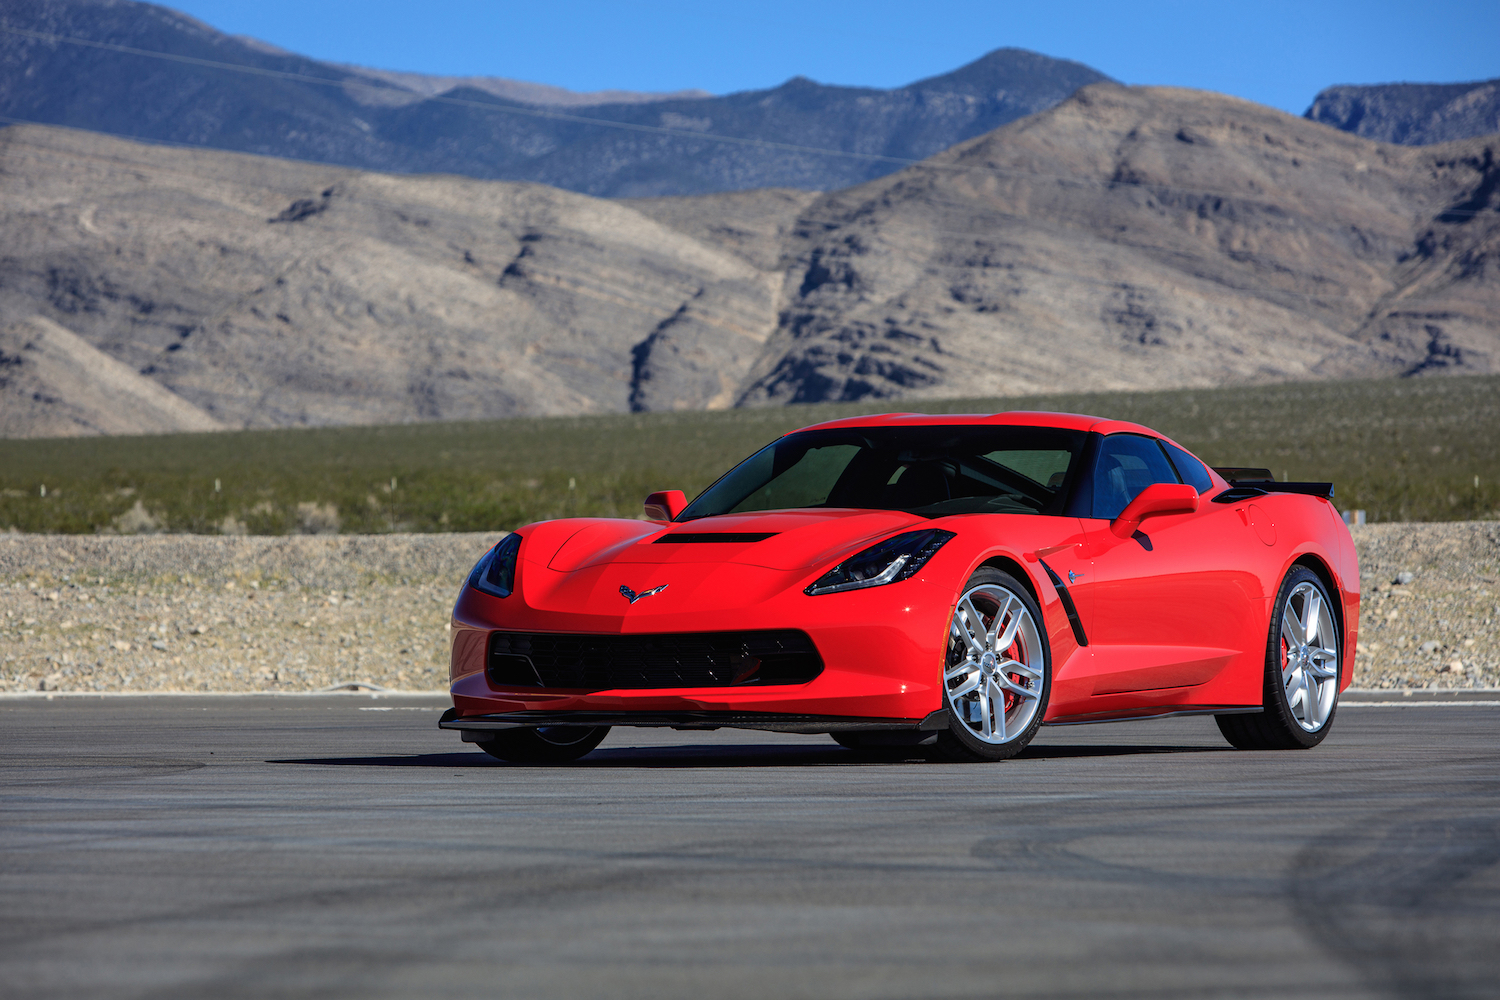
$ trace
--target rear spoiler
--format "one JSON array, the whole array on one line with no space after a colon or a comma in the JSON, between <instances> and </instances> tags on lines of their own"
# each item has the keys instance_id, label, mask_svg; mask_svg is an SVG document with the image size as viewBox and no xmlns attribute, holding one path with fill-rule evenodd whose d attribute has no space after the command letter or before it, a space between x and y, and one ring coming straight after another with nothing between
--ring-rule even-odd
<instances>
[{"instance_id":1,"label":"rear spoiler","mask_svg":"<svg viewBox=\"0 0 1500 1000\"><path fill-rule=\"evenodd\" d=\"M1231 484L1231 488L1213 497L1215 503L1231 503L1273 493L1294 493L1319 497L1330 500L1334 497L1334 485L1330 482L1277 482L1269 469L1245 467L1214 467L1214 471Z\"/></svg>"}]
</instances>

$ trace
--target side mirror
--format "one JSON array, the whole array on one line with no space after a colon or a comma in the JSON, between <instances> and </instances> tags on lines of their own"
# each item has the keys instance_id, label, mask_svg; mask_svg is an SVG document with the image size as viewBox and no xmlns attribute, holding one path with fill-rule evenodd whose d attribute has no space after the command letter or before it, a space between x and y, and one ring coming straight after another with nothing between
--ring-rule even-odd
<instances>
[{"instance_id":1,"label":"side mirror","mask_svg":"<svg viewBox=\"0 0 1500 1000\"><path fill-rule=\"evenodd\" d=\"M1111 524L1111 531L1119 537L1127 538L1133 535L1144 518L1155 515L1189 513L1197 511L1199 498L1196 489L1189 484L1169 483L1156 483L1148 486L1137 495Z\"/></svg>"},{"instance_id":2,"label":"side mirror","mask_svg":"<svg viewBox=\"0 0 1500 1000\"><path fill-rule=\"evenodd\" d=\"M687 505L685 494L682 490L668 490L651 493L644 501L644 513L647 520L660 521L672 521Z\"/></svg>"}]
</instances>

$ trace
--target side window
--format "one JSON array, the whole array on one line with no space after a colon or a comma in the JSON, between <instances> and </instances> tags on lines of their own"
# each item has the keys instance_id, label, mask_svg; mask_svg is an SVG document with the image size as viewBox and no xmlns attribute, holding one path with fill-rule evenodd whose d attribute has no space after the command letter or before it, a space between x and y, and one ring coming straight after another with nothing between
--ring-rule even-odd
<instances>
[{"instance_id":1,"label":"side window","mask_svg":"<svg viewBox=\"0 0 1500 1000\"><path fill-rule=\"evenodd\" d=\"M1093 517L1113 520L1146 486L1156 483L1176 483L1180 480L1155 439L1135 434L1116 434L1106 437L1101 443L1094 472Z\"/></svg>"},{"instance_id":2,"label":"side window","mask_svg":"<svg viewBox=\"0 0 1500 1000\"><path fill-rule=\"evenodd\" d=\"M1172 462L1183 481L1191 485L1201 494L1212 488L1212 480L1202 463L1185 451L1163 440L1162 445L1166 450Z\"/></svg>"}]
</instances>

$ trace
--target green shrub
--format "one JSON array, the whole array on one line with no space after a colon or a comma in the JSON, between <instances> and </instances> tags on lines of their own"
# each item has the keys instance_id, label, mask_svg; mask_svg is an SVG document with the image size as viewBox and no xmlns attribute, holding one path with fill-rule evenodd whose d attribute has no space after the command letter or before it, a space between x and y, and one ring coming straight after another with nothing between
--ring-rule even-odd
<instances>
[{"instance_id":1,"label":"green shrub","mask_svg":"<svg viewBox=\"0 0 1500 1000\"><path fill-rule=\"evenodd\" d=\"M636 516L647 492L680 487L693 497L736 461L785 431L826 419L897 409L954 412L1036 409L1081 412L1136 421L1166 433L1212 464L1266 466L1279 477L1335 481L1339 508L1365 508L1371 521L1478 519L1500 515L1500 376L1324 383L978 400L876 402L706 412L636 414L132 437L0 441L0 530L82 533L133 531L288 533L494 530L561 515Z\"/></svg>"}]
</instances>

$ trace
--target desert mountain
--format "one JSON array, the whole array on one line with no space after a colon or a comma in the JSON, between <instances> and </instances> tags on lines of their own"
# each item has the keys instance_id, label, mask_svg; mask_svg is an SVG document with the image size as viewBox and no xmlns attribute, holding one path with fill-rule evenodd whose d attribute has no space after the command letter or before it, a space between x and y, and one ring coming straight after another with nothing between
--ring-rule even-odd
<instances>
[{"instance_id":1,"label":"desert mountain","mask_svg":"<svg viewBox=\"0 0 1500 1000\"><path fill-rule=\"evenodd\" d=\"M178 396L44 317L33 317L0 330L0 437L63 436L222 430L222 426Z\"/></svg>"},{"instance_id":2,"label":"desert mountain","mask_svg":"<svg viewBox=\"0 0 1500 1000\"><path fill-rule=\"evenodd\" d=\"M128 0L8 0L0 10L0 116L127 136L400 173L443 172L482 178L532 181L599 196L671 195L780 186L825 190L865 181L1059 102L1080 87L1106 78L1088 67L1019 50L1001 49L951 73L892 90L829 86L799 77L773 89L721 96L601 94L598 100L511 81L427 77L324 63L222 33L170 9Z\"/></svg>"},{"instance_id":3,"label":"desert mountain","mask_svg":"<svg viewBox=\"0 0 1500 1000\"><path fill-rule=\"evenodd\" d=\"M1055 108L976 139L895 176L821 197L804 211L789 243L785 304L744 402L925 395L998 395L1072 387L1093 389L1500 369L1500 137L1415 148L1378 144L1235 98L1186 90L1098 85Z\"/></svg>"},{"instance_id":4,"label":"desert mountain","mask_svg":"<svg viewBox=\"0 0 1500 1000\"><path fill-rule=\"evenodd\" d=\"M778 189L613 202L533 184L387 175L244 155L143 145L81 132L29 126L0 129L0 326L41 315L226 426L329 424L771 404L787 401L977 395L1500 370L1500 171L1494 138L1415 148L1380 144L1243 101L1203 92L1102 85L894 175L828 195Z\"/></svg>"},{"instance_id":5,"label":"desert mountain","mask_svg":"<svg viewBox=\"0 0 1500 1000\"><path fill-rule=\"evenodd\" d=\"M780 271L757 266L732 249L691 238L621 204L536 185L437 177L398 177L242 155L147 146L90 134L27 126L0 130L0 322L42 314L226 424L244 426L356 423L629 409L631 405L729 405L775 323ZM761 192L750 227L782 212L787 224L810 195ZM692 394L663 403L644 382L693 383ZM661 373L658 353L675 357L671 380Z\"/></svg>"},{"instance_id":6,"label":"desert mountain","mask_svg":"<svg viewBox=\"0 0 1500 1000\"><path fill-rule=\"evenodd\" d=\"M414 103L422 98L438 96L456 89L475 89L515 103L555 107L585 107L598 105L651 103L669 99L691 99L712 97L707 91L694 89L662 93L637 92L617 89L588 92L577 92L556 86L489 76L444 76L347 65L343 67L357 77L385 82L408 94L396 98L392 103ZM241 38L247 45L266 45L250 38Z\"/></svg>"},{"instance_id":7,"label":"desert mountain","mask_svg":"<svg viewBox=\"0 0 1500 1000\"><path fill-rule=\"evenodd\" d=\"M1371 139L1407 145L1426 145L1500 133L1500 79L1453 84L1396 84L1330 87L1320 92L1304 115L1309 119Z\"/></svg>"}]
</instances>

